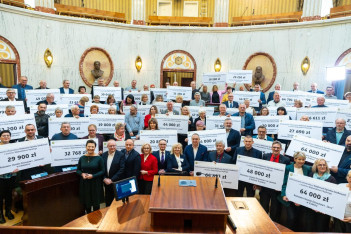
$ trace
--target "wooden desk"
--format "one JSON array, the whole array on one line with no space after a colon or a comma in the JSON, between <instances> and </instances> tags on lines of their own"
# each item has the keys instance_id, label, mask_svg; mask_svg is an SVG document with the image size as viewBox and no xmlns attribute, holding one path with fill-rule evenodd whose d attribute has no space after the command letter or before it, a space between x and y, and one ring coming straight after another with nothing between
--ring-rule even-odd
<instances>
[{"instance_id":1,"label":"wooden desk","mask_svg":"<svg viewBox=\"0 0 351 234\"><path fill-rule=\"evenodd\" d=\"M213 227L225 229L227 217L229 213L224 194L220 182L218 182L218 188L215 188L215 178L183 176L161 176L161 186L158 188L158 179L154 180L152 191L150 198L149 212L151 213L151 226L158 226L201 227ZM183 187L179 186L179 180L195 180L198 185L195 187Z\"/></svg>"}]
</instances>

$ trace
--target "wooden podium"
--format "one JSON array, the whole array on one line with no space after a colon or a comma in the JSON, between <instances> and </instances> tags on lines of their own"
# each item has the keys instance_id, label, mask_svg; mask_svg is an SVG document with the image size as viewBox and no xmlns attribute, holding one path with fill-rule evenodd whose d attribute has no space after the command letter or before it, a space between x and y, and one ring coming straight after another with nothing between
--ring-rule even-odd
<instances>
[{"instance_id":1,"label":"wooden podium","mask_svg":"<svg viewBox=\"0 0 351 234\"><path fill-rule=\"evenodd\" d=\"M160 181L160 186L158 186L158 178L155 177L150 198L149 211L151 214L151 226L158 227L167 227L171 226L181 228L206 228L210 227L215 228L221 228L225 230L227 219L229 213L222 187L220 182L216 183L219 187L215 188L215 178L196 177L161 176ZM184 187L179 185L179 180L195 180L197 185L196 187Z\"/></svg>"}]
</instances>

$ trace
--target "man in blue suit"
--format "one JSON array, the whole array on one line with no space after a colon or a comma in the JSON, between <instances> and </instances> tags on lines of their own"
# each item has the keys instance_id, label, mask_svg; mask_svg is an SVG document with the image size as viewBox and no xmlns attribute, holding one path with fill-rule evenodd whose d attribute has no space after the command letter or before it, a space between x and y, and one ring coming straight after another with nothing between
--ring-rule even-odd
<instances>
[{"instance_id":1,"label":"man in blue suit","mask_svg":"<svg viewBox=\"0 0 351 234\"><path fill-rule=\"evenodd\" d=\"M70 81L66 79L66 80L63 81L63 87L58 88L60 89L60 94L74 94L74 90L70 88L69 89L70 83Z\"/></svg>"},{"instance_id":2,"label":"man in blue suit","mask_svg":"<svg viewBox=\"0 0 351 234\"><path fill-rule=\"evenodd\" d=\"M194 168L194 161L207 161L208 156L207 147L201 144L200 143L200 138L198 134L196 133L194 133L191 138L192 144L186 146L184 151L184 155L190 166L190 175L193 176Z\"/></svg>"},{"instance_id":3,"label":"man in blue suit","mask_svg":"<svg viewBox=\"0 0 351 234\"><path fill-rule=\"evenodd\" d=\"M308 92L320 94L324 94L324 92L317 89L317 83L312 83L311 86L311 90L307 91Z\"/></svg>"},{"instance_id":4,"label":"man in blue suit","mask_svg":"<svg viewBox=\"0 0 351 234\"><path fill-rule=\"evenodd\" d=\"M350 131L345 128L346 122L344 119L340 118L339 118L335 120L336 127L328 131L326 135L325 141L335 144L341 145L345 145L345 141L348 136L351 135L351 131Z\"/></svg>"},{"instance_id":5,"label":"man in blue suit","mask_svg":"<svg viewBox=\"0 0 351 234\"><path fill-rule=\"evenodd\" d=\"M347 183L346 176L351 168L351 136L349 136L346 138L345 145L345 149L343 153L339 163L338 166L333 166L330 168L331 174L336 179L338 184L343 183Z\"/></svg>"},{"instance_id":6,"label":"man in blue suit","mask_svg":"<svg viewBox=\"0 0 351 234\"><path fill-rule=\"evenodd\" d=\"M258 100L259 104L259 107L255 107L255 109L254 107L255 111L260 111L262 109L262 105L265 104L266 104L266 100L265 95L261 90L261 88L259 84L256 84L254 87L254 91L256 92L260 92L260 99Z\"/></svg>"},{"instance_id":7,"label":"man in blue suit","mask_svg":"<svg viewBox=\"0 0 351 234\"><path fill-rule=\"evenodd\" d=\"M246 108L245 104L240 104L239 107L239 112L232 115L233 116L240 116L241 118L241 125L240 132L242 136L251 135L253 134L253 130L255 129L255 124L254 119L252 115L248 113L246 113Z\"/></svg>"},{"instance_id":8,"label":"man in blue suit","mask_svg":"<svg viewBox=\"0 0 351 234\"><path fill-rule=\"evenodd\" d=\"M235 94L231 93L229 94L228 95L228 101L223 102L224 105L228 108L238 108L238 103L234 101L233 102L234 96L234 95Z\"/></svg>"},{"instance_id":9,"label":"man in blue suit","mask_svg":"<svg viewBox=\"0 0 351 234\"><path fill-rule=\"evenodd\" d=\"M236 130L232 129L232 121L230 117L226 118L224 122L224 126L226 131L227 137L227 148L225 149L226 153L232 156L233 156L234 153L237 147L239 147L241 138L240 133Z\"/></svg>"},{"instance_id":10,"label":"man in blue suit","mask_svg":"<svg viewBox=\"0 0 351 234\"><path fill-rule=\"evenodd\" d=\"M33 87L29 85L27 85L28 79L26 76L21 76L18 84L12 86L12 88L17 89L18 97L18 99L20 99L26 102L26 95L25 90L33 90Z\"/></svg>"},{"instance_id":11,"label":"man in blue suit","mask_svg":"<svg viewBox=\"0 0 351 234\"><path fill-rule=\"evenodd\" d=\"M125 141L125 149L124 149L121 151L123 155L125 158L125 163L124 178L127 178L135 176L138 180L138 178L141 168L141 159L140 155L134 148L134 144L133 140L129 139Z\"/></svg>"},{"instance_id":12,"label":"man in blue suit","mask_svg":"<svg viewBox=\"0 0 351 234\"><path fill-rule=\"evenodd\" d=\"M101 156L104 162L104 166L105 170L104 179L103 179L105 190L105 198L106 208L108 205L109 207L112 202L114 198L113 185L112 183L122 179L123 177L125 164L125 160L124 156L120 151L116 150L116 141L114 140L108 140L107 145L108 151L103 153Z\"/></svg>"},{"instance_id":13,"label":"man in blue suit","mask_svg":"<svg viewBox=\"0 0 351 234\"><path fill-rule=\"evenodd\" d=\"M225 143L221 140L217 140L215 144L216 144L216 151L213 151L209 153L207 161L211 162L222 163L232 164L232 158L230 155L226 154L224 150L225 146Z\"/></svg>"},{"instance_id":14,"label":"man in blue suit","mask_svg":"<svg viewBox=\"0 0 351 234\"><path fill-rule=\"evenodd\" d=\"M269 103L269 101L273 100L274 93L277 91L280 91L281 89L281 85L280 84L276 84L275 86L275 90L269 93L267 100L267 103Z\"/></svg>"},{"instance_id":15,"label":"man in blue suit","mask_svg":"<svg viewBox=\"0 0 351 234\"><path fill-rule=\"evenodd\" d=\"M248 135L247 135L244 140L244 145L246 145L242 147L238 147L235 152L233 158L233 163L237 164L236 163L238 154L239 155L241 155L254 158L261 159L262 159L262 152L258 150L253 148L253 144L254 142L252 136ZM238 197L243 197L245 187L246 189L248 198L249 197L254 197L255 195L254 185L250 183L239 181L238 190Z\"/></svg>"},{"instance_id":16,"label":"man in blue suit","mask_svg":"<svg viewBox=\"0 0 351 234\"><path fill-rule=\"evenodd\" d=\"M166 150L167 145L167 141L163 139L162 139L160 140L159 141L159 150L157 151L153 151L152 154L153 155L157 158L158 164L158 174L165 174L166 172L167 167L167 163L169 159L170 155L170 152Z\"/></svg>"}]
</instances>

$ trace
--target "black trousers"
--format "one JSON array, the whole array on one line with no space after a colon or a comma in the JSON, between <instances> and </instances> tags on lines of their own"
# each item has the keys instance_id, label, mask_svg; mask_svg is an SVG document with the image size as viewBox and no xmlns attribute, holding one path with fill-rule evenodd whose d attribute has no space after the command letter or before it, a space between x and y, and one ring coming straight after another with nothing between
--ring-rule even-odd
<instances>
[{"instance_id":1,"label":"black trousers","mask_svg":"<svg viewBox=\"0 0 351 234\"><path fill-rule=\"evenodd\" d=\"M16 176L12 176L12 177L8 179L0 178L0 210L2 213L4 202L3 202L5 199L5 210L10 210L12 205L12 191L14 187L16 179Z\"/></svg>"},{"instance_id":2,"label":"black trousers","mask_svg":"<svg viewBox=\"0 0 351 234\"><path fill-rule=\"evenodd\" d=\"M145 194L149 195L151 194L153 181L138 180L139 192L141 194Z\"/></svg>"},{"instance_id":3,"label":"black trousers","mask_svg":"<svg viewBox=\"0 0 351 234\"><path fill-rule=\"evenodd\" d=\"M290 229L294 231L300 232L304 232L307 231L307 222L309 222L308 211L310 209L303 206L297 206L292 202L290 202L290 206L288 206L286 210L287 214L287 224L286 226Z\"/></svg>"},{"instance_id":4,"label":"black trousers","mask_svg":"<svg viewBox=\"0 0 351 234\"><path fill-rule=\"evenodd\" d=\"M330 216L327 215L322 213L316 212L310 209L308 209L306 210L308 222L306 222L307 228L307 230L305 231L312 232L329 232Z\"/></svg>"},{"instance_id":5,"label":"black trousers","mask_svg":"<svg viewBox=\"0 0 351 234\"><path fill-rule=\"evenodd\" d=\"M106 184L104 185L105 189L105 201L106 207L110 206L114 198L113 184L107 185Z\"/></svg>"},{"instance_id":6,"label":"black trousers","mask_svg":"<svg viewBox=\"0 0 351 234\"><path fill-rule=\"evenodd\" d=\"M349 223L343 222L343 221L336 218L334 218L334 231L340 233L351 233L351 223Z\"/></svg>"},{"instance_id":7,"label":"black trousers","mask_svg":"<svg viewBox=\"0 0 351 234\"><path fill-rule=\"evenodd\" d=\"M247 192L247 197L254 197L255 195L255 190L253 188L253 184L241 181L239 181L238 188L238 195L239 197L243 197L245 187Z\"/></svg>"},{"instance_id":8,"label":"black trousers","mask_svg":"<svg viewBox=\"0 0 351 234\"><path fill-rule=\"evenodd\" d=\"M271 189L262 187L261 191L260 192L260 203L261 205L267 213L268 213L272 220L279 223L280 221L281 207L281 203L277 200L277 196L280 195L280 191L278 191Z\"/></svg>"}]
</instances>

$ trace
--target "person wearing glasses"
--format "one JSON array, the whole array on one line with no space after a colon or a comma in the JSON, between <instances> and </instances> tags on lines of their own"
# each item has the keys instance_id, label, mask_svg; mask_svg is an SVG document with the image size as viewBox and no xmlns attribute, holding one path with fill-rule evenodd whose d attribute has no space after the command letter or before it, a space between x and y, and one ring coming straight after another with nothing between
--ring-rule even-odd
<instances>
[{"instance_id":1,"label":"person wearing glasses","mask_svg":"<svg viewBox=\"0 0 351 234\"><path fill-rule=\"evenodd\" d=\"M90 124L88 127L88 135L82 138L83 139L92 139L96 138L98 139L98 143L99 155L102 155L103 151L103 146L104 136L100 134L97 134L97 126L94 124Z\"/></svg>"}]
</instances>

